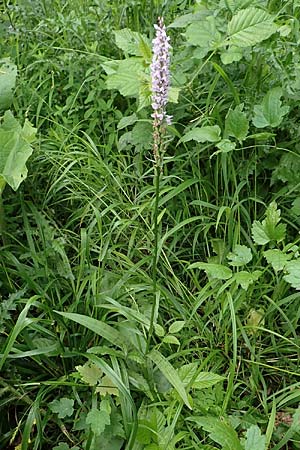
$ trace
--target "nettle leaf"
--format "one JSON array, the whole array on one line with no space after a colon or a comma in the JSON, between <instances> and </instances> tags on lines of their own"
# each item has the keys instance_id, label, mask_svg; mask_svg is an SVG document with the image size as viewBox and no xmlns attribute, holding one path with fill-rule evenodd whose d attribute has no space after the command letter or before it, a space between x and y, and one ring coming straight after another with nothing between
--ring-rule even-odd
<instances>
[{"instance_id":1,"label":"nettle leaf","mask_svg":"<svg viewBox=\"0 0 300 450\"><path fill-rule=\"evenodd\" d=\"M221 33L217 30L215 18L213 16L209 16L204 20L200 20L189 25L186 30L184 34L187 40L187 43L201 48L202 50L201 56L204 57L209 51L218 47L222 42L222 37Z\"/></svg>"},{"instance_id":2,"label":"nettle leaf","mask_svg":"<svg viewBox=\"0 0 300 450\"><path fill-rule=\"evenodd\" d=\"M235 246L234 251L229 253L227 257L230 261L229 263L231 266L238 267L242 266L246 264L251 261L252 257L252 254L251 249L244 245L239 245L239 244Z\"/></svg>"},{"instance_id":3,"label":"nettle leaf","mask_svg":"<svg viewBox=\"0 0 300 450\"><path fill-rule=\"evenodd\" d=\"M281 242L285 238L286 232L286 224L279 224L280 218L280 211L277 207L276 202L272 202L268 207L266 211L266 218L262 222L254 221L252 227L252 235L254 242L260 245L264 245L271 241Z\"/></svg>"},{"instance_id":4,"label":"nettle leaf","mask_svg":"<svg viewBox=\"0 0 300 450\"><path fill-rule=\"evenodd\" d=\"M246 434L245 450L265 450L266 439L266 435L262 435L261 431L257 425L251 425Z\"/></svg>"},{"instance_id":5,"label":"nettle leaf","mask_svg":"<svg viewBox=\"0 0 300 450\"><path fill-rule=\"evenodd\" d=\"M250 7L237 12L232 18L228 25L228 29L229 43L238 47L246 47L254 45L270 37L277 30L277 26L273 21L274 17L265 11L254 7Z\"/></svg>"},{"instance_id":6,"label":"nettle leaf","mask_svg":"<svg viewBox=\"0 0 300 450\"><path fill-rule=\"evenodd\" d=\"M268 126L275 127L279 126L282 121L284 116L288 113L290 107L286 106L281 106L282 103L280 99L283 94L282 87L277 87L268 91L260 105L254 105L254 116L252 120L253 124L258 128L263 128Z\"/></svg>"},{"instance_id":7,"label":"nettle leaf","mask_svg":"<svg viewBox=\"0 0 300 450\"><path fill-rule=\"evenodd\" d=\"M220 139L221 130L219 126L217 125L213 125L215 126L206 126L199 128L196 127L191 130L184 135L181 139L182 142L187 142L193 140L194 140L200 143L207 142L218 142Z\"/></svg>"},{"instance_id":8,"label":"nettle leaf","mask_svg":"<svg viewBox=\"0 0 300 450\"><path fill-rule=\"evenodd\" d=\"M222 449L227 450L244 450L238 438L237 433L233 427L224 419L206 416L206 417L196 417L190 417L187 419L195 422L198 426L202 427L205 431L209 432L209 437L215 442L222 446Z\"/></svg>"},{"instance_id":9,"label":"nettle leaf","mask_svg":"<svg viewBox=\"0 0 300 450\"><path fill-rule=\"evenodd\" d=\"M63 418L67 417L72 416L72 415L74 411L74 401L73 399L65 398L60 398L62 399L52 401L49 405L49 407L53 413L57 413L58 414L58 418Z\"/></svg>"},{"instance_id":10,"label":"nettle leaf","mask_svg":"<svg viewBox=\"0 0 300 450\"><path fill-rule=\"evenodd\" d=\"M9 58L0 60L0 110L4 110L8 109L11 105L13 98L13 89L15 88L17 73L17 66L11 62Z\"/></svg>"},{"instance_id":11,"label":"nettle leaf","mask_svg":"<svg viewBox=\"0 0 300 450\"><path fill-rule=\"evenodd\" d=\"M127 58L123 60L115 61L116 65L113 73L108 74L106 82L106 87L109 89L116 89L124 96L138 96L142 80L142 76L145 70L142 58L133 57L131 58ZM109 66L105 63L103 66L105 70Z\"/></svg>"},{"instance_id":12,"label":"nettle leaf","mask_svg":"<svg viewBox=\"0 0 300 450\"><path fill-rule=\"evenodd\" d=\"M262 271L257 270L252 273L245 271L241 271L235 274L234 276L234 280L246 291L248 290L249 285L253 284L256 280L257 281L262 274Z\"/></svg>"},{"instance_id":13,"label":"nettle leaf","mask_svg":"<svg viewBox=\"0 0 300 450\"><path fill-rule=\"evenodd\" d=\"M246 139L248 133L249 127L249 121L246 115L243 111L243 104L236 106L234 110L230 109L226 117L225 122L225 136L234 136L237 140L241 142Z\"/></svg>"},{"instance_id":14,"label":"nettle leaf","mask_svg":"<svg viewBox=\"0 0 300 450\"><path fill-rule=\"evenodd\" d=\"M276 273L277 272L284 269L285 265L286 265L287 261L291 259L293 255L291 254L287 254L282 251L278 249L269 249L271 250L264 251L263 254L269 264L271 264Z\"/></svg>"},{"instance_id":15,"label":"nettle leaf","mask_svg":"<svg viewBox=\"0 0 300 450\"><path fill-rule=\"evenodd\" d=\"M127 28L123 29L114 31L116 45L125 53L136 56L141 56L147 61L151 61L152 53L150 43L146 36L138 32L133 31Z\"/></svg>"},{"instance_id":16,"label":"nettle leaf","mask_svg":"<svg viewBox=\"0 0 300 450\"><path fill-rule=\"evenodd\" d=\"M83 382L87 383L88 385L93 386L97 385L101 378L103 374L102 370L95 364L88 362L81 366L76 366L76 369L79 373Z\"/></svg>"},{"instance_id":17,"label":"nettle leaf","mask_svg":"<svg viewBox=\"0 0 300 450\"><path fill-rule=\"evenodd\" d=\"M110 412L103 408L102 407L103 400L100 405L100 410L94 408L87 414L86 421L86 425L90 425L92 432L96 435L101 435L104 431L106 426L111 424L110 423Z\"/></svg>"},{"instance_id":18,"label":"nettle leaf","mask_svg":"<svg viewBox=\"0 0 300 450\"><path fill-rule=\"evenodd\" d=\"M300 259L298 259L287 262L285 268L288 273L283 277L285 281L289 283L294 288L297 290L300 290Z\"/></svg>"},{"instance_id":19,"label":"nettle leaf","mask_svg":"<svg viewBox=\"0 0 300 450\"><path fill-rule=\"evenodd\" d=\"M27 176L27 172L26 163L33 151L33 147L31 145L35 137L36 130L26 119L23 128L14 117L11 111L6 111L4 115L2 123L0 126L0 144L1 148L0 157L0 175L9 186L16 191L22 182Z\"/></svg>"},{"instance_id":20,"label":"nettle leaf","mask_svg":"<svg viewBox=\"0 0 300 450\"><path fill-rule=\"evenodd\" d=\"M225 377L219 375L211 372L200 372L192 384L192 388L197 389L203 389L208 388L220 382L224 381Z\"/></svg>"},{"instance_id":21,"label":"nettle leaf","mask_svg":"<svg viewBox=\"0 0 300 450\"><path fill-rule=\"evenodd\" d=\"M217 279L222 280L226 280L232 277L232 272L230 268L225 266L221 264L217 264L201 262L191 264L188 268L191 269L200 269L205 271L208 277Z\"/></svg>"}]
</instances>

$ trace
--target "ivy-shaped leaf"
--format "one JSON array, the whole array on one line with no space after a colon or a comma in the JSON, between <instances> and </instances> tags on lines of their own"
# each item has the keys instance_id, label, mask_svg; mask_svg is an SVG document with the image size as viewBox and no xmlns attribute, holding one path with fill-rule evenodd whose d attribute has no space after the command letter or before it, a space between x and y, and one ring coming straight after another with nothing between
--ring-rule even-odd
<instances>
[{"instance_id":1,"label":"ivy-shaped leaf","mask_svg":"<svg viewBox=\"0 0 300 450\"><path fill-rule=\"evenodd\" d=\"M238 267L245 265L249 262L250 262L252 258L252 254L251 249L244 245L239 245L239 244L235 246L234 251L229 253L227 257L229 259L229 263L231 266Z\"/></svg>"},{"instance_id":2,"label":"ivy-shaped leaf","mask_svg":"<svg viewBox=\"0 0 300 450\"><path fill-rule=\"evenodd\" d=\"M90 425L91 429L94 434L99 436L100 435L104 432L106 426L111 424L110 423L110 411L108 411L106 407L103 407L103 402L105 402L105 400L103 400L100 405L100 410L94 408L87 414L86 421L86 425Z\"/></svg>"},{"instance_id":3,"label":"ivy-shaped leaf","mask_svg":"<svg viewBox=\"0 0 300 450\"><path fill-rule=\"evenodd\" d=\"M296 259L298 260L294 260L287 262L285 268L288 274L283 277L285 281L289 283L294 288L297 290L300 290L300 259Z\"/></svg>"},{"instance_id":4,"label":"ivy-shaped leaf","mask_svg":"<svg viewBox=\"0 0 300 450\"><path fill-rule=\"evenodd\" d=\"M202 262L192 263L188 268L191 269L200 269L205 271L208 277L209 277L221 280L226 280L232 277L232 272L230 268L225 266L221 264L208 263Z\"/></svg>"},{"instance_id":5,"label":"ivy-shaped leaf","mask_svg":"<svg viewBox=\"0 0 300 450\"><path fill-rule=\"evenodd\" d=\"M268 126L273 127L279 126L282 121L284 116L288 113L290 107L286 106L281 106L281 101L280 99L283 93L282 88L277 87L268 91L260 105L254 105L254 112L255 114L252 120L254 125L258 128L263 128Z\"/></svg>"},{"instance_id":6,"label":"ivy-shaped leaf","mask_svg":"<svg viewBox=\"0 0 300 450\"><path fill-rule=\"evenodd\" d=\"M53 413L57 413L58 414L58 418L62 418L62 419L66 417L72 416L72 415L74 411L74 400L72 399L66 398L62 398L58 400L53 400L49 405L49 407Z\"/></svg>"},{"instance_id":7,"label":"ivy-shaped leaf","mask_svg":"<svg viewBox=\"0 0 300 450\"><path fill-rule=\"evenodd\" d=\"M87 383L88 385L93 386L97 385L101 378L103 374L102 370L97 366L92 363L88 362L81 366L76 366L76 369L79 373L83 382Z\"/></svg>"}]
</instances>

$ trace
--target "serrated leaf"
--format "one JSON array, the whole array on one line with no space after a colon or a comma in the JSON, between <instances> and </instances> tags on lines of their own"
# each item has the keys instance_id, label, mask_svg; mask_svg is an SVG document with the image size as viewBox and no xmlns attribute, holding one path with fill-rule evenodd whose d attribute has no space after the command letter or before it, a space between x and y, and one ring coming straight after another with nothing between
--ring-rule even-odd
<instances>
[{"instance_id":1,"label":"serrated leaf","mask_svg":"<svg viewBox=\"0 0 300 450\"><path fill-rule=\"evenodd\" d=\"M262 435L261 431L257 425L251 425L246 434L245 450L265 450L266 436Z\"/></svg>"},{"instance_id":2,"label":"serrated leaf","mask_svg":"<svg viewBox=\"0 0 300 450\"><path fill-rule=\"evenodd\" d=\"M220 139L221 130L219 126L217 125L213 125L215 126L206 126L199 128L194 128L185 134L181 139L182 142L187 142L191 140L194 140L201 143L204 142L218 142Z\"/></svg>"},{"instance_id":3,"label":"serrated leaf","mask_svg":"<svg viewBox=\"0 0 300 450\"><path fill-rule=\"evenodd\" d=\"M238 267L242 266L246 264L252 260L252 254L251 249L244 245L241 245L237 244L234 249L234 251L229 253L227 257L230 261L229 263L231 266Z\"/></svg>"},{"instance_id":4,"label":"serrated leaf","mask_svg":"<svg viewBox=\"0 0 300 450\"><path fill-rule=\"evenodd\" d=\"M279 126L282 121L284 116L289 112L289 106L281 106L282 103L280 99L283 93L281 87L277 87L268 91L260 105L254 105L254 116L252 120L254 125L258 128L263 128L268 126L273 127Z\"/></svg>"},{"instance_id":5,"label":"serrated leaf","mask_svg":"<svg viewBox=\"0 0 300 450\"><path fill-rule=\"evenodd\" d=\"M225 419L220 419L213 417L200 417L194 416L187 419L195 422L198 426L202 427L205 431L209 432L209 437L215 442L221 445L223 449L230 450L244 450L238 438L237 432L234 429Z\"/></svg>"},{"instance_id":6,"label":"serrated leaf","mask_svg":"<svg viewBox=\"0 0 300 450\"><path fill-rule=\"evenodd\" d=\"M11 105L13 97L13 90L15 86L16 82L17 72L17 66L11 62L9 58L0 60L0 111L8 109Z\"/></svg>"},{"instance_id":7,"label":"serrated leaf","mask_svg":"<svg viewBox=\"0 0 300 450\"><path fill-rule=\"evenodd\" d=\"M273 21L273 16L261 9L250 7L237 12L232 18L228 25L229 44L239 47L246 47L254 45L270 37L272 34L276 32L277 28Z\"/></svg>"},{"instance_id":8,"label":"serrated leaf","mask_svg":"<svg viewBox=\"0 0 300 450\"><path fill-rule=\"evenodd\" d=\"M243 56L243 52L239 47L235 46L230 46L227 50L223 51L220 55L222 63L226 65L229 64L231 64L233 62L237 62L241 60Z\"/></svg>"},{"instance_id":9,"label":"serrated leaf","mask_svg":"<svg viewBox=\"0 0 300 450\"><path fill-rule=\"evenodd\" d=\"M283 277L285 281L289 283L294 288L297 290L300 290L300 259L299 259L287 262L285 268L288 273L288 274Z\"/></svg>"},{"instance_id":10,"label":"serrated leaf","mask_svg":"<svg viewBox=\"0 0 300 450\"><path fill-rule=\"evenodd\" d=\"M1 148L0 157L0 175L4 180L12 189L17 190L23 180L26 179L27 173L26 163L33 151L31 144L37 130L26 120L23 129L10 111L6 111L4 115L2 123L0 126L0 144Z\"/></svg>"},{"instance_id":11,"label":"serrated leaf","mask_svg":"<svg viewBox=\"0 0 300 450\"><path fill-rule=\"evenodd\" d=\"M262 245L272 241L280 242L285 239L286 229L286 224L279 224L280 218L280 209L277 209L277 206L276 202L272 202L268 207L266 211L266 218L262 222L254 221L252 227L252 235L253 239L257 244Z\"/></svg>"},{"instance_id":12,"label":"serrated leaf","mask_svg":"<svg viewBox=\"0 0 300 450\"><path fill-rule=\"evenodd\" d=\"M132 115L124 117L120 120L117 126L117 129L120 130L125 128L134 124L138 121L138 118L136 114L134 112Z\"/></svg>"},{"instance_id":13,"label":"serrated leaf","mask_svg":"<svg viewBox=\"0 0 300 450\"><path fill-rule=\"evenodd\" d=\"M130 55L139 56L143 56L145 60L151 60L151 55L152 55L150 43L147 37L138 32L133 31L127 28L122 29L114 31L116 45L122 50Z\"/></svg>"},{"instance_id":14,"label":"serrated leaf","mask_svg":"<svg viewBox=\"0 0 300 450\"><path fill-rule=\"evenodd\" d=\"M268 243L270 240L270 239L265 230L265 228L263 224L258 221L254 221L251 229L252 233L252 237L255 243L260 245L264 245Z\"/></svg>"},{"instance_id":15,"label":"serrated leaf","mask_svg":"<svg viewBox=\"0 0 300 450\"><path fill-rule=\"evenodd\" d=\"M165 377L175 389L185 404L188 408L192 409L192 408L183 384L177 372L167 359L157 350L153 349L148 356L157 366Z\"/></svg>"},{"instance_id":16,"label":"serrated leaf","mask_svg":"<svg viewBox=\"0 0 300 450\"><path fill-rule=\"evenodd\" d=\"M103 410L99 410L95 408L93 408L87 415L86 420L86 424L90 426L93 433L98 436L102 434L104 431L106 426L111 424L110 423L110 415L107 411Z\"/></svg>"},{"instance_id":17,"label":"serrated leaf","mask_svg":"<svg viewBox=\"0 0 300 450\"><path fill-rule=\"evenodd\" d=\"M53 400L49 405L49 407L53 413L57 413L58 414L58 418L63 418L67 417L72 416L72 415L74 411L74 400L72 399L66 398L62 398L58 400Z\"/></svg>"},{"instance_id":18,"label":"serrated leaf","mask_svg":"<svg viewBox=\"0 0 300 450\"><path fill-rule=\"evenodd\" d=\"M178 332L182 330L182 329L185 325L185 321L176 321L172 323L169 328L169 333L172 334L178 333Z\"/></svg>"},{"instance_id":19,"label":"serrated leaf","mask_svg":"<svg viewBox=\"0 0 300 450\"><path fill-rule=\"evenodd\" d=\"M180 342L177 337L176 337L172 335L167 335L163 338L162 342L166 343L180 346Z\"/></svg>"},{"instance_id":20,"label":"serrated leaf","mask_svg":"<svg viewBox=\"0 0 300 450\"><path fill-rule=\"evenodd\" d=\"M97 385L96 391L98 394L99 392L101 396L105 396L106 394L111 395L119 396L119 392L117 387L114 384L110 378L106 375L101 379L101 383L98 387Z\"/></svg>"},{"instance_id":21,"label":"serrated leaf","mask_svg":"<svg viewBox=\"0 0 300 450\"><path fill-rule=\"evenodd\" d=\"M76 369L79 373L83 382L87 383L88 385L93 386L97 385L101 378L103 374L102 370L95 365L95 364L89 362L81 366L76 366Z\"/></svg>"},{"instance_id":22,"label":"serrated leaf","mask_svg":"<svg viewBox=\"0 0 300 450\"><path fill-rule=\"evenodd\" d=\"M225 266L221 264L217 264L201 262L197 262L199 263L193 263L187 268L192 269L197 268L205 271L207 275L209 277L221 280L225 280L229 279L232 275L232 272L230 268Z\"/></svg>"},{"instance_id":23,"label":"serrated leaf","mask_svg":"<svg viewBox=\"0 0 300 450\"><path fill-rule=\"evenodd\" d=\"M242 288L243 289L247 291L248 287L256 281L258 280L262 273L261 271L257 270L252 273L245 271L241 271L235 274L234 277L235 280Z\"/></svg>"},{"instance_id":24,"label":"serrated leaf","mask_svg":"<svg viewBox=\"0 0 300 450\"><path fill-rule=\"evenodd\" d=\"M142 76L145 69L141 58L133 57L131 58L127 58L123 60L117 61L117 66L113 73L109 74L106 80L106 85L108 89L116 89L124 96L136 96L139 94L140 88L142 81Z\"/></svg>"},{"instance_id":25,"label":"serrated leaf","mask_svg":"<svg viewBox=\"0 0 300 450\"><path fill-rule=\"evenodd\" d=\"M246 115L242 110L244 105L237 105L234 110L230 110L227 115L225 121L225 135L234 137L241 142L246 139L248 133L249 127L249 122Z\"/></svg>"},{"instance_id":26,"label":"serrated leaf","mask_svg":"<svg viewBox=\"0 0 300 450\"><path fill-rule=\"evenodd\" d=\"M185 35L188 44L196 46L202 48L203 52L202 57L203 57L211 50L217 48L221 44L222 40L221 33L217 30L215 18L212 16L208 16L205 20L201 20L193 23L188 26L184 35Z\"/></svg>"},{"instance_id":27,"label":"serrated leaf","mask_svg":"<svg viewBox=\"0 0 300 450\"><path fill-rule=\"evenodd\" d=\"M220 382L224 381L225 377L219 375L211 372L200 372L192 384L192 388L197 389L203 389L208 388Z\"/></svg>"},{"instance_id":28,"label":"serrated leaf","mask_svg":"<svg viewBox=\"0 0 300 450\"><path fill-rule=\"evenodd\" d=\"M287 254L278 249L271 249L263 252L264 256L269 264L271 264L276 273L277 272L281 270L283 270L288 260L291 259L292 255Z\"/></svg>"}]
</instances>

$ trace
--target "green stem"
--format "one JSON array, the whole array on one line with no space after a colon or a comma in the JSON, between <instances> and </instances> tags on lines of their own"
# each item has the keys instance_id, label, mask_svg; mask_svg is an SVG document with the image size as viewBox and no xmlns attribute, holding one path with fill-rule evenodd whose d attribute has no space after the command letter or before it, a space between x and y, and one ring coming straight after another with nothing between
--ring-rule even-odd
<instances>
[{"instance_id":1,"label":"green stem","mask_svg":"<svg viewBox=\"0 0 300 450\"><path fill-rule=\"evenodd\" d=\"M150 320L150 324L147 342L146 351L146 355L149 351L150 345L154 327L154 321L155 313L157 309L158 300L157 289L157 270L158 248L158 226L159 198L160 184L161 168L161 164L157 161L155 165L155 194L154 217L154 246L152 266L153 295L153 301Z\"/></svg>"},{"instance_id":2,"label":"green stem","mask_svg":"<svg viewBox=\"0 0 300 450\"><path fill-rule=\"evenodd\" d=\"M5 213L4 211L3 200L1 192L0 193L0 235L2 239L2 242L4 246L7 244L6 235L5 237L6 228Z\"/></svg>"}]
</instances>

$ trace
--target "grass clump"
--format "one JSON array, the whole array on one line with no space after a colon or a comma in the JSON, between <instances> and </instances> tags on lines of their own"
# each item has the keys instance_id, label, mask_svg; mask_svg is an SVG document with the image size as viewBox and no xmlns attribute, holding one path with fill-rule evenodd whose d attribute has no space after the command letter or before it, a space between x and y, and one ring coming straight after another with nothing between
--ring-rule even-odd
<instances>
[{"instance_id":1,"label":"grass clump","mask_svg":"<svg viewBox=\"0 0 300 450\"><path fill-rule=\"evenodd\" d=\"M297 52L299 9L292 1L278 2L158 1L77 2L5 2L1 29L0 104L1 113L0 134L4 157L0 160L1 200L3 204L1 220L0 298L0 447L5 449L98 450L151 450L194 449L255 450L300 448L299 407L299 215L299 183L298 114L299 80ZM153 25L163 15L172 46L168 111L173 117L171 125L167 125L161 162L154 165L151 110L151 70ZM25 148L28 158L20 160Z\"/></svg>"}]
</instances>

